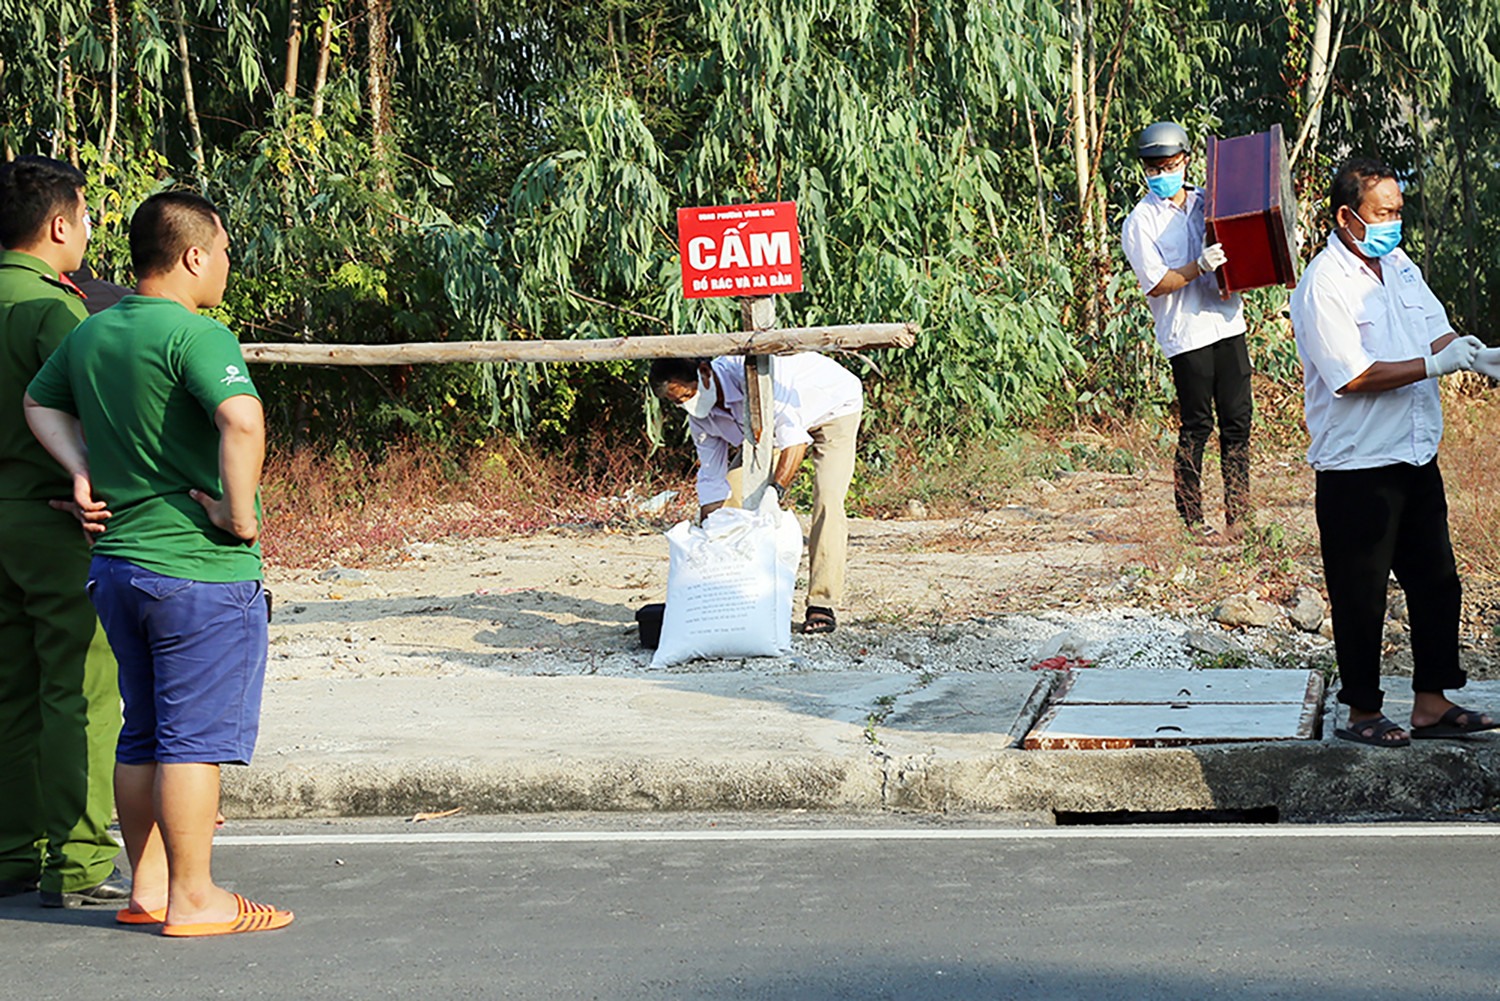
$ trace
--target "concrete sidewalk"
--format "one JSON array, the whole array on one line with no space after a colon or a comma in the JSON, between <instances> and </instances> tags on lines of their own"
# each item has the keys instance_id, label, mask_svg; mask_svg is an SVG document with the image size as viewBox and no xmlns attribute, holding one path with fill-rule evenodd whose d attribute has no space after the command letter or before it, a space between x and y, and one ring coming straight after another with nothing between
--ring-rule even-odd
<instances>
[{"instance_id":1,"label":"concrete sidewalk","mask_svg":"<svg viewBox=\"0 0 1500 1001\"><path fill-rule=\"evenodd\" d=\"M258 750L252 767L224 770L224 810L232 817L397 815L462 807L465 812L816 809L1075 812L1275 809L1282 819L1443 815L1494 810L1500 802L1500 732L1379 750L1336 740L1325 717L1322 739L1105 751L1024 751L1015 747L1043 706L1038 672L952 673L916 680L909 674L840 671L769 674L739 673L658 673L637 677L520 677L470 672L450 677L285 681L267 685ZM1479 682L1463 690L1463 704L1500 711L1500 682ZM1388 678L1387 715L1404 723L1410 710L1409 680Z\"/></svg>"}]
</instances>

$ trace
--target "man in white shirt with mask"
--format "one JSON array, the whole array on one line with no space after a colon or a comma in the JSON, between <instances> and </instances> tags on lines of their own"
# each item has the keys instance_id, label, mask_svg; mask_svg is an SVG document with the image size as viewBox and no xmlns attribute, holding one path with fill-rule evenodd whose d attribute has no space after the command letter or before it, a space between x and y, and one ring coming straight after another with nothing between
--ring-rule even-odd
<instances>
[{"instance_id":1,"label":"man in white shirt with mask","mask_svg":"<svg viewBox=\"0 0 1500 1001\"><path fill-rule=\"evenodd\" d=\"M1341 680L1338 700L1348 707L1349 722L1335 736L1378 747L1404 747L1411 739L1451 737L1494 728L1497 722L1485 713L1456 705L1443 694L1467 682L1457 656L1461 590L1449 536L1445 491L1436 458L1443 428L1437 378L1473 366L1483 342L1454 334L1445 311L1413 261L1399 248L1403 197L1393 170L1377 160L1358 158L1344 163L1330 185L1330 206L1336 229L1306 270L1291 300L1291 315L1304 372L1306 422L1312 439L1307 458L1316 472L1316 512ZM1414 702L1408 729L1384 717L1379 684L1388 577L1393 570L1406 595L1412 641Z\"/></svg>"},{"instance_id":2,"label":"man in white shirt with mask","mask_svg":"<svg viewBox=\"0 0 1500 1001\"><path fill-rule=\"evenodd\" d=\"M1188 528L1212 536L1204 518L1201 488L1202 457L1217 414L1225 498L1226 533L1231 539L1241 537L1249 511L1250 436L1252 416L1251 366L1244 335L1246 327L1239 295L1222 300L1213 272L1228 259L1219 243L1205 246L1206 199L1204 190L1184 183L1191 150L1186 130L1174 122L1158 122L1146 128L1138 135L1136 152L1141 161L1149 190L1129 215L1122 230L1122 246L1151 308L1158 343L1170 363L1179 406L1180 430L1174 465L1175 507Z\"/></svg>"},{"instance_id":3,"label":"man in white shirt with mask","mask_svg":"<svg viewBox=\"0 0 1500 1001\"><path fill-rule=\"evenodd\" d=\"M848 534L845 502L853 473L862 404L862 385L857 377L833 360L813 352L774 357L774 446L777 451L770 484L783 498L806 456L813 460L813 496L809 533L809 587L803 633L828 633L836 628L835 608L843 599ZM697 490L701 518L727 503L738 504L739 459L730 455L743 446L745 409L744 358L733 356L714 359L657 359L650 368L649 385L661 400L684 408L699 458Z\"/></svg>"}]
</instances>

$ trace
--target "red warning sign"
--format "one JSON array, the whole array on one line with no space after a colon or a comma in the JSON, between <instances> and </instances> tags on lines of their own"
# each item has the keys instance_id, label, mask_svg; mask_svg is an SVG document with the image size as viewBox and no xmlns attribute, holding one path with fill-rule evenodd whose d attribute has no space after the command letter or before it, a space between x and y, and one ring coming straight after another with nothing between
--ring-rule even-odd
<instances>
[{"instance_id":1,"label":"red warning sign","mask_svg":"<svg viewBox=\"0 0 1500 1001\"><path fill-rule=\"evenodd\" d=\"M756 296L799 291L803 288L795 202L781 202L768 204L687 208L678 210L679 244L685 297Z\"/></svg>"}]
</instances>

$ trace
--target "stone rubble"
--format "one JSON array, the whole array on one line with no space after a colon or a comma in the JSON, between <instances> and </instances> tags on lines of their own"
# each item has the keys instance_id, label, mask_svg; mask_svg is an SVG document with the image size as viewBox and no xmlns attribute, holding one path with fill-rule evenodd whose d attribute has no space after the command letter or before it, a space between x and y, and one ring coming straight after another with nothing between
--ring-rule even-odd
<instances>
[{"instance_id":1,"label":"stone rubble","mask_svg":"<svg viewBox=\"0 0 1500 1001\"><path fill-rule=\"evenodd\" d=\"M1288 614L1292 623L1305 632L1317 633L1327 615L1327 605L1320 593L1314 589L1306 586L1299 586L1293 596L1293 607Z\"/></svg>"},{"instance_id":2,"label":"stone rubble","mask_svg":"<svg viewBox=\"0 0 1500 1001\"><path fill-rule=\"evenodd\" d=\"M1053 657L1086 660L1096 667L1170 669L1223 666L1304 668L1311 661L1331 657L1332 645L1320 637L1288 628L1280 610L1273 621L1280 626L1237 637L1201 616L1183 616L1119 607L1077 614L1059 611L1004 615L958 623L919 627L908 624L841 624L836 633L820 636L793 635L793 651L782 657L697 661L658 671L649 668L650 652L639 647L634 626L621 626L621 647L613 650L558 647L497 654L480 666L486 671L520 675L571 675L583 673L617 677L743 671L764 674L855 671L939 675L956 672L1024 672Z\"/></svg>"},{"instance_id":3,"label":"stone rubble","mask_svg":"<svg viewBox=\"0 0 1500 1001\"><path fill-rule=\"evenodd\" d=\"M1276 606L1270 604L1251 594L1229 596L1215 610L1212 617L1215 621L1230 626L1270 627L1279 621L1283 612Z\"/></svg>"}]
</instances>

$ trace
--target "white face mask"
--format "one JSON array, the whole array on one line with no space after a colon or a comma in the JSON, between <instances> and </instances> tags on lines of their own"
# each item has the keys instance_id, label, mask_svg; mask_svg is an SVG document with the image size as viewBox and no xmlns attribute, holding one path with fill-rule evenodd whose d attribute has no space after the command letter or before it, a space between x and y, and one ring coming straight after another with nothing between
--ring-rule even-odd
<instances>
[{"instance_id":1,"label":"white face mask","mask_svg":"<svg viewBox=\"0 0 1500 1001\"><path fill-rule=\"evenodd\" d=\"M696 393L679 404L690 416L701 419L706 418L710 413L716 401L717 394L712 386L705 386L702 375L700 374Z\"/></svg>"}]
</instances>

